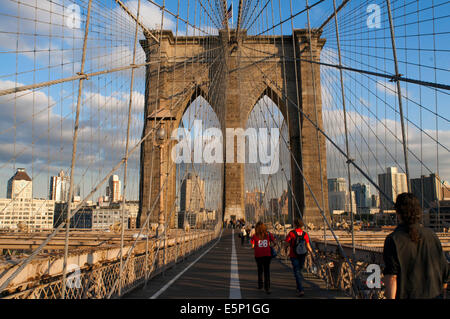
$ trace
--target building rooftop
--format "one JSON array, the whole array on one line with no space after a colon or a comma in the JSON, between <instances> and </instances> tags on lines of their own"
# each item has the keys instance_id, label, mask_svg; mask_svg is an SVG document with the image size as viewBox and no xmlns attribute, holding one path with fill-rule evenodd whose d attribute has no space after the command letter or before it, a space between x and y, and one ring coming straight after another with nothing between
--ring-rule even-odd
<instances>
[{"instance_id":1,"label":"building rooftop","mask_svg":"<svg viewBox=\"0 0 450 319\"><path fill-rule=\"evenodd\" d=\"M26 172L24 168L18 168L16 173L15 174L12 178L12 180L22 180L31 181L31 179L27 173Z\"/></svg>"}]
</instances>

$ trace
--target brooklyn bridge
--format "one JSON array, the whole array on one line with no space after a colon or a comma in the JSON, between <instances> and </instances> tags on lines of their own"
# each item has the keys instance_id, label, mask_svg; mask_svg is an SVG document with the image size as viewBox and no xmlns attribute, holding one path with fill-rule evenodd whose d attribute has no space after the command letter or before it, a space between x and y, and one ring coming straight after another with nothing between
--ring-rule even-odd
<instances>
[{"instance_id":1,"label":"brooklyn bridge","mask_svg":"<svg viewBox=\"0 0 450 319\"><path fill-rule=\"evenodd\" d=\"M422 224L434 230L450 263L450 124L450 2L442 0L317 0L158 0L0 0L0 192L7 194L0 202L0 299L168 298L219 299L297 298L288 249L283 242L298 217L303 221L314 253L305 258L305 298L324 299L383 299L382 280L371 281L375 273L382 277L384 240L398 223L394 208L397 195L408 192L419 198L423 212ZM277 257L272 261L271 294L267 296L257 289L257 271L250 241L241 237L241 224L249 230L261 220L276 238Z\"/></svg>"}]
</instances>

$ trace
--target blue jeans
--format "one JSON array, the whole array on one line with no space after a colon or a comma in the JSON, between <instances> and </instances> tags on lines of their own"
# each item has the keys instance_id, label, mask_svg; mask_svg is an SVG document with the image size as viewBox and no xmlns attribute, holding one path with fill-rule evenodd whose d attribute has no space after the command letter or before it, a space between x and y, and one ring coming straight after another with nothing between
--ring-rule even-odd
<instances>
[{"instance_id":1,"label":"blue jeans","mask_svg":"<svg viewBox=\"0 0 450 319\"><path fill-rule=\"evenodd\" d=\"M297 289L299 291L303 291L302 280L303 282L303 276L302 271L304 267L305 259L306 255L302 255L296 258L290 257L293 268L293 272L295 277Z\"/></svg>"}]
</instances>

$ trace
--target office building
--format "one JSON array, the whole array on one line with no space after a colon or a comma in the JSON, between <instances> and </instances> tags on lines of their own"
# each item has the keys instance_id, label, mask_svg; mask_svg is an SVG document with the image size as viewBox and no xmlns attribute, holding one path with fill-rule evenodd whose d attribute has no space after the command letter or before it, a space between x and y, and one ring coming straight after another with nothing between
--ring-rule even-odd
<instances>
[{"instance_id":1,"label":"office building","mask_svg":"<svg viewBox=\"0 0 450 319\"><path fill-rule=\"evenodd\" d=\"M86 205L82 207L74 214L70 220L70 227L77 229L109 230L112 225L122 222L122 202L118 202L103 206L86 203ZM130 201L125 203L124 211L125 229L135 228L136 224L135 223L137 216L139 206L137 201ZM55 220L54 227L56 227L67 218L67 203L56 203L55 212ZM76 203L71 203L71 210L76 209L78 204Z\"/></svg>"},{"instance_id":2,"label":"office building","mask_svg":"<svg viewBox=\"0 0 450 319\"><path fill-rule=\"evenodd\" d=\"M118 175L112 175L109 180L108 185L106 189L106 195L108 198L110 202L114 203L118 202L122 200L121 193L121 183Z\"/></svg>"},{"instance_id":3,"label":"office building","mask_svg":"<svg viewBox=\"0 0 450 319\"><path fill-rule=\"evenodd\" d=\"M34 199L32 195L32 180L23 168L19 168L14 175L9 179L7 189L7 198L0 199L0 229L15 230L19 228L19 224L24 225L31 231L49 230L53 228L54 208L55 204L53 200L43 199Z\"/></svg>"},{"instance_id":4,"label":"office building","mask_svg":"<svg viewBox=\"0 0 450 319\"><path fill-rule=\"evenodd\" d=\"M331 192L348 192L348 190L346 180L345 178L331 178L333 179L328 179L328 191Z\"/></svg>"},{"instance_id":5,"label":"office building","mask_svg":"<svg viewBox=\"0 0 450 319\"><path fill-rule=\"evenodd\" d=\"M393 210L393 202L395 202L398 195L408 191L406 173L398 173L398 168L394 167L388 167L385 174L378 174L378 182L380 190L385 194L388 198L387 198L380 193L380 210L385 211Z\"/></svg>"},{"instance_id":6,"label":"office building","mask_svg":"<svg viewBox=\"0 0 450 319\"><path fill-rule=\"evenodd\" d=\"M329 209L332 214L341 214L345 212L348 213L353 212L355 215L357 211L356 205L355 194L354 190L351 192L352 200L352 205L350 205L350 198L347 183L345 178L335 178L331 179L328 179L328 190L329 188L328 197L328 201Z\"/></svg>"},{"instance_id":7,"label":"office building","mask_svg":"<svg viewBox=\"0 0 450 319\"><path fill-rule=\"evenodd\" d=\"M261 219L263 215L263 206L264 192L261 191L257 189L252 190L254 191L246 191L245 197L246 217L249 222L255 223Z\"/></svg>"},{"instance_id":8,"label":"office building","mask_svg":"<svg viewBox=\"0 0 450 319\"><path fill-rule=\"evenodd\" d=\"M431 174L428 176L422 176L419 178L411 179L411 186L412 192L419 200L421 204L423 209L427 209L433 207L436 201L443 200L442 184L439 178L436 174Z\"/></svg>"},{"instance_id":9,"label":"office building","mask_svg":"<svg viewBox=\"0 0 450 319\"><path fill-rule=\"evenodd\" d=\"M203 180L199 177L192 174L188 174L187 178L183 181L181 185L180 204L180 211L189 212L198 212L202 209L205 209L205 185Z\"/></svg>"},{"instance_id":10,"label":"office building","mask_svg":"<svg viewBox=\"0 0 450 319\"><path fill-rule=\"evenodd\" d=\"M332 214L337 214L348 213L353 212L353 214L357 214L357 209L355 195L354 191L351 192L352 200L351 206L350 203L350 197L348 191L342 191L338 192L329 192L328 196L329 200L329 209Z\"/></svg>"},{"instance_id":11,"label":"office building","mask_svg":"<svg viewBox=\"0 0 450 319\"><path fill-rule=\"evenodd\" d=\"M69 192L70 186L70 177L65 175L64 171L60 171L58 175L56 176L51 176L50 180L49 199L58 202L63 202L68 201Z\"/></svg>"},{"instance_id":12,"label":"office building","mask_svg":"<svg viewBox=\"0 0 450 319\"><path fill-rule=\"evenodd\" d=\"M32 199L32 180L26 172L24 168L18 168L16 172L9 180L7 186L7 199L17 199L21 198L26 199Z\"/></svg>"},{"instance_id":13,"label":"office building","mask_svg":"<svg viewBox=\"0 0 450 319\"><path fill-rule=\"evenodd\" d=\"M356 209L358 214L369 214L372 202L372 200L370 192L370 185L363 184L359 183L352 185L352 191L353 191L355 195Z\"/></svg>"},{"instance_id":14,"label":"office building","mask_svg":"<svg viewBox=\"0 0 450 319\"><path fill-rule=\"evenodd\" d=\"M436 201L432 203L430 208L424 210L424 215L423 222L425 226L433 229L438 232L442 232L444 228L450 229L450 200L442 200L438 202Z\"/></svg>"}]
</instances>

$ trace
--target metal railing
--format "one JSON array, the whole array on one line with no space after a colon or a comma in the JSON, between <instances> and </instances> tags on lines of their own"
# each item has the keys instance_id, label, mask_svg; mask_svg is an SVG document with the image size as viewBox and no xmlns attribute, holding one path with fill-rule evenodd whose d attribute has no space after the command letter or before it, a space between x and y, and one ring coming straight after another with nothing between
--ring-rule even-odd
<instances>
[{"instance_id":1,"label":"metal railing","mask_svg":"<svg viewBox=\"0 0 450 319\"><path fill-rule=\"evenodd\" d=\"M364 299L383 299L383 288L373 288L369 289L366 283L368 275L367 271L367 267L372 264L379 265L382 272L383 266L383 262L382 249L363 247L355 247L355 258L349 258L354 270L354 274L346 259L342 255L337 244L332 242L310 241L314 252L314 259L309 253L305 259L304 272L311 274L318 278L323 280L328 288L341 290L347 295L353 298ZM280 261L290 267L289 248L284 246L283 242L285 238L285 234L277 234L277 246L276 248ZM351 245L340 245L350 256L353 248Z\"/></svg>"},{"instance_id":2,"label":"metal railing","mask_svg":"<svg viewBox=\"0 0 450 319\"><path fill-rule=\"evenodd\" d=\"M113 298L119 297L116 281L121 280L121 296L145 284L150 280L183 260L191 254L205 247L220 235L220 227L213 231L199 231L192 240L192 234L188 237L184 234L167 241L164 237L149 242L148 252L141 252L131 257L120 277L120 259L108 262L91 265L76 272L69 273L66 280L65 299L99 299L108 298L109 294ZM9 294L4 294L1 298L8 299L61 299L63 286L63 275L49 278L41 277L38 281L30 283L24 288L9 289Z\"/></svg>"}]
</instances>

